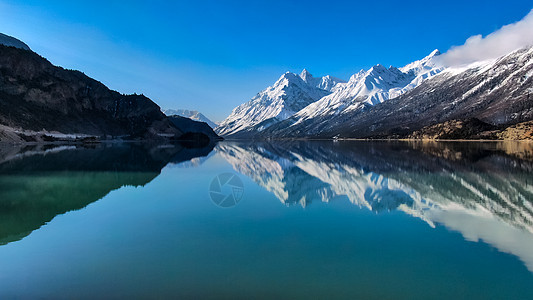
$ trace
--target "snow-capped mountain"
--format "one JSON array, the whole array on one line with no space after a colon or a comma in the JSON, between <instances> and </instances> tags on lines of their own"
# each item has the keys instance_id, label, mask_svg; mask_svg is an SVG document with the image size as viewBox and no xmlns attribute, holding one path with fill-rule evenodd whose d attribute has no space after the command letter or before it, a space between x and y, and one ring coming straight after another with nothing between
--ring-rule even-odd
<instances>
[{"instance_id":1,"label":"snow-capped mountain","mask_svg":"<svg viewBox=\"0 0 533 300\"><path fill-rule=\"evenodd\" d=\"M308 69L304 69L299 75L302 80L308 84L314 87L328 91L332 91L336 87L338 83L343 83L346 81L328 75L321 77L314 77L306 70Z\"/></svg>"},{"instance_id":2,"label":"snow-capped mountain","mask_svg":"<svg viewBox=\"0 0 533 300\"><path fill-rule=\"evenodd\" d=\"M25 50L30 50L29 46L23 42L13 37L0 33L0 45L2 45L14 47Z\"/></svg>"},{"instance_id":3,"label":"snow-capped mountain","mask_svg":"<svg viewBox=\"0 0 533 300\"><path fill-rule=\"evenodd\" d=\"M236 108L232 113L216 130L221 135L233 135L240 132L242 136L249 137L290 117L292 126L305 121L310 122L316 118L320 119L349 112L358 110L366 106L378 104L407 92L417 87L424 81L440 73L444 69L436 65L435 58L441 53L435 49L431 54L424 58L400 68L391 67L387 68L379 64L366 71L362 70L352 76L348 82L329 76L315 78L305 69L298 75L291 73L284 74L273 86L266 89L248 102Z\"/></svg>"},{"instance_id":4,"label":"snow-capped mountain","mask_svg":"<svg viewBox=\"0 0 533 300\"><path fill-rule=\"evenodd\" d=\"M162 111L166 116L171 116L176 115L188 118L196 121L203 122L207 123L211 128L214 128L218 125L201 113L195 110L177 109L167 109Z\"/></svg>"},{"instance_id":5,"label":"snow-capped mountain","mask_svg":"<svg viewBox=\"0 0 533 300\"><path fill-rule=\"evenodd\" d=\"M338 84L335 90L332 94L328 95L298 112L292 118L296 124L316 118L338 115L348 112L357 110L367 106L375 105L396 97L418 86L425 80L439 73L443 68L437 66L433 59L441 53L435 49L431 54L421 60L416 61L401 68L390 67L386 68L379 64L366 71L363 70L353 75L347 83Z\"/></svg>"},{"instance_id":6,"label":"snow-capped mountain","mask_svg":"<svg viewBox=\"0 0 533 300\"><path fill-rule=\"evenodd\" d=\"M264 137L351 137L355 138L405 136L424 127L452 120L460 120L476 118L491 125L506 125L533 120L533 104L531 98L533 79L533 47L527 47L495 59L458 67L440 68L437 65L438 56L431 55L427 58L398 69L373 68L360 76L365 79L365 84L357 85L353 77L348 84L340 84L331 95L325 97L299 112L289 119L272 126L260 134ZM412 80L402 88L392 84L406 78ZM375 105L387 96L392 100ZM407 77L393 76L402 73ZM386 89L378 88L377 82ZM353 88L346 87L353 84Z\"/></svg>"},{"instance_id":7,"label":"snow-capped mountain","mask_svg":"<svg viewBox=\"0 0 533 300\"><path fill-rule=\"evenodd\" d=\"M249 101L235 108L232 112L215 130L219 135L228 136L237 134L243 132L256 131L260 131L272 124L286 119L310 104L331 93L342 80L329 76L314 78L305 68L300 75L288 72L284 74L272 85L259 93Z\"/></svg>"},{"instance_id":8,"label":"snow-capped mountain","mask_svg":"<svg viewBox=\"0 0 533 300\"><path fill-rule=\"evenodd\" d=\"M429 73L432 74L435 69L439 69L437 61L434 59L441 54L439 50L435 49L427 56L420 60L415 61L404 66L398 69L404 73L412 73L417 76Z\"/></svg>"}]
</instances>

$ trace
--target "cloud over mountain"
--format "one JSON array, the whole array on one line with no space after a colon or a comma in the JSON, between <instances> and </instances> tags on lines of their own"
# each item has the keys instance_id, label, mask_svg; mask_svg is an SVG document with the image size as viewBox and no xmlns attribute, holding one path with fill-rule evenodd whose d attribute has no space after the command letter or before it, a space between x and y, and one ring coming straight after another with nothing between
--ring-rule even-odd
<instances>
[{"instance_id":1,"label":"cloud over mountain","mask_svg":"<svg viewBox=\"0 0 533 300\"><path fill-rule=\"evenodd\" d=\"M533 10L520 21L504 26L496 31L484 37L481 35L476 35L472 36L466 40L465 44L459 46L455 46L441 56L441 63L448 66L460 65L499 57L512 51L526 46L533 45Z\"/></svg>"}]
</instances>

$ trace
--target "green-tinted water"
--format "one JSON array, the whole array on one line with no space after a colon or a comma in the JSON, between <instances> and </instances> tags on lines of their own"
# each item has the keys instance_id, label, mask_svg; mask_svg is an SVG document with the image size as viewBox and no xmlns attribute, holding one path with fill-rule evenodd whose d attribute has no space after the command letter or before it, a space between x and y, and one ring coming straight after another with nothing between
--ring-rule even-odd
<instances>
[{"instance_id":1,"label":"green-tinted water","mask_svg":"<svg viewBox=\"0 0 533 300\"><path fill-rule=\"evenodd\" d=\"M447 299L452 298L533 299L533 145L522 143L291 142L277 143L243 143L221 142L214 148L193 149L182 146L156 146L129 144L75 148L0 148L0 298L243 298L302 298ZM215 205L223 202L217 195L237 205Z\"/></svg>"}]
</instances>

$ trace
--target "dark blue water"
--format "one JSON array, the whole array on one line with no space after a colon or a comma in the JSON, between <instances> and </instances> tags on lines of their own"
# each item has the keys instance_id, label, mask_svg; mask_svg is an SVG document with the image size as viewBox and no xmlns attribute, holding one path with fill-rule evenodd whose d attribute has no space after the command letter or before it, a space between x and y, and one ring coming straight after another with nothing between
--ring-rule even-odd
<instances>
[{"instance_id":1,"label":"dark blue water","mask_svg":"<svg viewBox=\"0 0 533 300\"><path fill-rule=\"evenodd\" d=\"M268 143L244 143L222 142L214 147L196 148L180 145L99 145L91 147L0 148L0 298L243 298L307 299L312 298L431 299L533 299L533 145L520 143L290 142ZM222 201L211 198L220 194Z\"/></svg>"}]
</instances>

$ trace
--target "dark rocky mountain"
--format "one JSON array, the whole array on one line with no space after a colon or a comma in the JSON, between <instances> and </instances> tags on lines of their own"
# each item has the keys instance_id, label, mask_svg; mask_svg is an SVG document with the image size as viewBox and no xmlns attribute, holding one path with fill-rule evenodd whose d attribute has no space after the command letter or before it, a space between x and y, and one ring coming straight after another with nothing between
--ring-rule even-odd
<instances>
[{"instance_id":1,"label":"dark rocky mountain","mask_svg":"<svg viewBox=\"0 0 533 300\"><path fill-rule=\"evenodd\" d=\"M78 71L68 70L53 65L46 59L31 51L27 45L12 37L0 34L0 141L17 142L38 142L59 141L114 139L118 138L131 140L150 139L187 139L184 133L188 131L189 135L196 130L203 133L210 139L218 139L212 130L207 130L202 124L192 125L194 121L172 121L162 113L159 106L143 95L124 95L109 89L103 84Z\"/></svg>"},{"instance_id":2,"label":"dark rocky mountain","mask_svg":"<svg viewBox=\"0 0 533 300\"><path fill-rule=\"evenodd\" d=\"M422 128L452 120L464 120L477 119L490 125L505 127L519 123L533 120L533 47L527 47L502 57L492 62L482 63L464 70L450 68L435 77L425 81L418 87L398 97L373 106L335 116L309 119L297 122L293 117L271 126L256 136L262 138L287 138L300 137L331 138L335 137L356 138L390 138L407 137L412 133Z\"/></svg>"},{"instance_id":3,"label":"dark rocky mountain","mask_svg":"<svg viewBox=\"0 0 533 300\"><path fill-rule=\"evenodd\" d=\"M31 50L28 45L21 41L13 37L0 33L0 44L3 45L17 48L25 50Z\"/></svg>"},{"instance_id":4,"label":"dark rocky mountain","mask_svg":"<svg viewBox=\"0 0 533 300\"><path fill-rule=\"evenodd\" d=\"M222 140L222 138L217 135L214 131L211 126L205 122L196 121L188 118L177 115L172 115L168 117L172 124L181 129L184 135L181 139L185 139L189 136L196 136L196 139L200 139L217 140Z\"/></svg>"},{"instance_id":5,"label":"dark rocky mountain","mask_svg":"<svg viewBox=\"0 0 533 300\"><path fill-rule=\"evenodd\" d=\"M0 45L0 122L3 134L0 134L0 140L25 141L38 141L44 137L64 137L63 135L108 137L122 137L128 139L146 139L179 137L183 132L172 125L156 104L143 95L124 95L109 89L104 85L80 72L53 66L50 62L31 51Z\"/></svg>"},{"instance_id":6,"label":"dark rocky mountain","mask_svg":"<svg viewBox=\"0 0 533 300\"><path fill-rule=\"evenodd\" d=\"M208 124L211 128L213 128L217 127L217 124L198 111L194 110L180 109L166 109L162 111L165 115L170 116L178 115L179 116L188 118L195 121L204 122Z\"/></svg>"}]
</instances>

